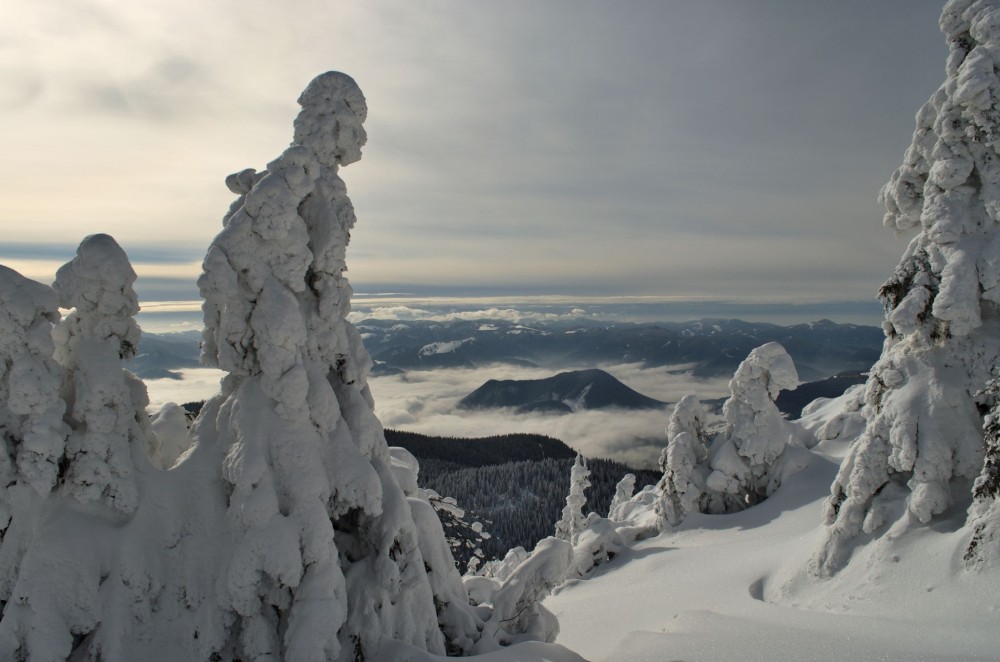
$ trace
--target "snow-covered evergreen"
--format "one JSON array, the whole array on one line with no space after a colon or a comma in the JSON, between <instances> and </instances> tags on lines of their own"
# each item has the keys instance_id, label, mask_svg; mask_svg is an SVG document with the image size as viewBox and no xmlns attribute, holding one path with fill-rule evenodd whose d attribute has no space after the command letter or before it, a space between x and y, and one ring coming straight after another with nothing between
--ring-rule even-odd
<instances>
[{"instance_id":1,"label":"snow-covered evergreen","mask_svg":"<svg viewBox=\"0 0 1000 662\"><path fill-rule=\"evenodd\" d=\"M109 235L97 234L85 238L79 247L75 258L59 269L54 285L62 307L74 310L55 327L56 357L66 370L64 397L69 407L68 416L72 431L67 441L65 481L74 497L83 502L100 502L122 514L132 513L137 508L139 496L135 474L136 466L145 464L154 439L145 410L148 403L145 386L122 368L121 363L134 355L138 346L140 331L134 317L139 309L137 296L133 288L136 275L121 247Z\"/></svg>"},{"instance_id":2,"label":"snow-covered evergreen","mask_svg":"<svg viewBox=\"0 0 1000 662\"><path fill-rule=\"evenodd\" d=\"M609 511L608 518L614 520L621 519L624 506L634 495L636 480L635 474L627 473L616 486L615 493L609 507Z\"/></svg>"},{"instance_id":3,"label":"snow-covered evergreen","mask_svg":"<svg viewBox=\"0 0 1000 662\"><path fill-rule=\"evenodd\" d=\"M3 446L0 453L0 529L5 529L11 517L11 506L6 494L7 487L16 481L26 483L42 496L47 495L56 484L59 470L58 463L63 454L68 430L63 421L66 406L60 394L62 371L53 358L52 325L60 319L57 296L51 288L26 278L6 267L0 266L0 361L0 428Z\"/></svg>"},{"instance_id":4,"label":"snow-covered evergreen","mask_svg":"<svg viewBox=\"0 0 1000 662\"><path fill-rule=\"evenodd\" d=\"M992 380L981 395L990 401L990 410L984 419L985 455L984 466L973 487L973 502L969 511L969 524L972 534L964 556L967 563L972 566L979 566L988 563L995 564L1000 563L1000 396L1000 378Z\"/></svg>"},{"instance_id":5,"label":"snow-covered evergreen","mask_svg":"<svg viewBox=\"0 0 1000 662\"><path fill-rule=\"evenodd\" d=\"M59 270L54 290L1 269L0 410L2 432L0 515L7 530L0 547L0 589L5 604L0 625L0 658L9 659L369 660L388 642L433 654L468 653L481 637L482 622L471 608L439 521L427 498L416 492L416 467L402 471L393 463L365 381L371 362L356 331L346 320L352 290L343 276L345 248L355 217L337 168L360 158L366 102L352 79L330 72L315 79L301 96L294 143L262 173L243 171L227 181L239 195L207 256L199 284L205 296L204 359L228 372L219 394L207 402L191 431L178 407L165 407L151 425L144 385L121 366L137 349L135 274L120 246L108 235L86 237L73 261ZM57 303L72 310L56 327Z\"/></svg>"},{"instance_id":6,"label":"snow-covered evergreen","mask_svg":"<svg viewBox=\"0 0 1000 662\"><path fill-rule=\"evenodd\" d=\"M771 495L780 483L786 469L784 458L786 448L796 441L796 432L783 418L774 401L781 390L793 388L798 384L797 373L791 358L779 343L768 343L753 350L740 365L729 385L731 395L723 405L726 429L713 449L710 464L712 471L706 479L707 489L723 495L725 511L732 512L755 504Z\"/></svg>"},{"instance_id":7,"label":"snow-covered evergreen","mask_svg":"<svg viewBox=\"0 0 1000 662\"><path fill-rule=\"evenodd\" d=\"M583 511L587 502L585 491L590 485L589 478L590 472L587 468L585 458L579 453L571 470L570 484L565 506L560 519L555 525L555 536L560 539L574 544L585 523L586 517Z\"/></svg>"},{"instance_id":8,"label":"snow-covered evergreen","mask_svg":"<svg viewBox=\"0 0 1000 662\"><path fill-rule=\"evenodd\" d=\"M662 452L659 463L663 476L657 485L656 511L659 517L661 528L677 525L691 512L710 511L707 503L702 504L702 496L705 492L705 480L708 474L707 467L709 439L705 429L708 415L695 395L686 395L676 403L671 413L667 427L668 444Z\"/></svg>"},{"instance_id":9,"label":"snow-covered evergreen","mask_svg":"<svg viewBox=\"0 0 1000 662\"><path fill-rule=\"evenodd\" d=\"M723 405L725 427L711 440L706 431L707 414L695 396L687 396L675 405L667 426L668 444L661 455L660 464L663 475L656 488L657 496L655 504L659 529L664 530L677 525L691 512L721 513L738 511L762 501L772 494L787 474L803 468L800 459L789 460L788 446L802 445L803 432L785 421L774 402L781 390L795 387L799 381L791 358L780 344L771 342L754 349L740 365L729 384L730 396Z\"/></svg>"},{"instance_id":10,"label":"snow-covered evergreen","mask_svg":"<svg viewBox=\"0 0 1000 662\"><path fill-rule=\"evenodd\" d=\"M949 44L945 81L918 113L913 140L900 166L879 194L886 207L885 225L898 232L917 229L896 270L879 293L886 307L884 352L870 374L865 393L865 431L854 444L832 486L825 510L826 537L813 561L813 571L826 576L846 564L859 534L883 532L887 524L909 518L924 525L955 503L968 501L971 480L979 473L983 462L982 422L974 395L987 383L1000 352L1000 232L1000 115L996 112L1000 83L995 67L1000 63L1000 3L995 0L950 0L942 13L940 24Z\"/></svg>"},{"instance_id":11,"label":"snow-covered evergreen","mask_svg":"<svg viewBox=\"0 0 1000 662\"><path fill-rule=\"evenodd\" d=\"M254 658L273 655L293 659L368 659L384 638L397 639L431 652L446 652L433 593L410 505L392 472L388 448L366 383L371 361L356 330L347 320L351 291L345 276L345 249L356 217L337 169L360 159L367 109L361 91L349 76L331 72L317 77L302 94L293 144L262 173L243 171L226 182L239 196L207 254L199 285L205 300L204 359L227 372L220 395L207 403L197 430L199 441L227 448L222 473L229 486L229 521L237 544L225 579L228 605L237 614L238 656Z\"/></svg>"}]
</instances>

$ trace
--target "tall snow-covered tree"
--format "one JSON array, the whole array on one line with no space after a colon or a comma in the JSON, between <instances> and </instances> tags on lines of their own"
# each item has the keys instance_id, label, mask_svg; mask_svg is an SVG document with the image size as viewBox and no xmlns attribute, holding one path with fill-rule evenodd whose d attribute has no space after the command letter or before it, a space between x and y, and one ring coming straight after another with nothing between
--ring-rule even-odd
<instances>
[{"instance_id":1,"label":"tall snow-covered tree","mask_svg":"<svg viewBox=\"0 0 1000 662\"><path fill-rule=\"evenodd\" d=\"M228 603L237 616L237 658L368 660L384 638L393 638L438 654L446 651L411 509L390 468L390 456L366 382L371 361L355 328L346 320L352 292L345 276L345 251L356 215L337 170L360 159L367 107L361 91L350 77L333 71L315 78L302 94L292 145L260 174L247 170L230 177L226 184L238 195L207 255L199 284L204 300L203 360L228 372L220 394L206 404L195 432L200 444L218 444L227 449L222 470L229 487L229 521L236 543L225 581Z\"/></svg>"},{"instance_id":2,"label":"tall snow-covered tree","mask_svg":"<svg viewBox=\"0 0 1000 662\"><path fill-rule=\"evenodd\" d=\"M145 411L148 401L145 385L121 367L122 361L132 358L138 347L140 331L134 317L139 309L137 296L133 288L136 276L124 251L113 238L105 234L94 234L82 240L74 258L58 270L54 286L62 307L73 310L55 327L56 358L66 370L64 397L69 406L68 417L72 429L66 444L66 467L64 479L71 494L82 502L100 502L122 514L132 513L138 506L139 495L135 476L136 464L147 463L146 454L154 438Z\"/></svg>"},{"instance_id":3,"label":"tall snow-covered tree","mask_svg":"<svg viewBox=\"0 0 1000 662\"><path fill-rule=\"evenodd\" d=\"M1000 3L996 0L949 0L939 22L949 44L945 81L917 114L912 144L879 197L887 208L883 224L899 233L917 229L895 272L879 292L885 307L885 347L867 382L864 408L865 430L853 444L833 484L825 508L826 536L811 565L814 573L829 575L847 563L859 533L875 534L894 521L927 523L957 501L968 502L970 483L984 463L982 421L974 395L987 383L1000 351L997 328L1000 287L1000 85L996 67L1000 61Z\"/></svg>"},{"instance_id":4,"label":"tall snow-covered tree","mask_svg":"<svg viewBox=\"0 0 1000 662\"><path fill-rule=\"evenodd\" d=\"M0 395L0 430L3 446L0 458L0 493L6 494L6 487L18 479L30 485L41 496L47 495L56 484L68 429L63 421L66 405L60 394L62 383L62 370L53 357L52 326L60 319L57 296L51 288L26 278L6 267L0 266ZM5 528L10 518L10 503L5 499L0 499L0 528Z\"/></svg>"},{"instance_id":5,"label":"tall snow-covered tree","mask_svg":"<svg viewBox=\"0 0 1000 662\"><path fill-rule=\"evenodd\" d=\"M562 512L562 516L555 526L555 537L574 543L582 530L586 519L583 510L586 505L587 500L585 492L590 485L589 477L590 472L582 455L578 454L571 470L569 493L566 498L566 504Z\"/></svg>"}]
</instances>

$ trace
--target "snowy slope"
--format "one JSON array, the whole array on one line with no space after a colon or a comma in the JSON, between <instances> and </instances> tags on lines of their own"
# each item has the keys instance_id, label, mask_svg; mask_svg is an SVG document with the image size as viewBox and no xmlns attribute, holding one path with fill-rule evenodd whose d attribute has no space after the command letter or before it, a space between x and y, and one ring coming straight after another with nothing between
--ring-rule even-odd
<instances>
[{"instance_id":1,"label":"snowy slope","mask_svg":"<svg viewBox=\"0 0 1000 662\"><path fill-rule=\"evenodd\" d=\"M966 537L956 529L964 512L955 523L911 532L903 548L910 550L885 564L875 544L861 550L848 569L829 580L805 578L799 574L820 542L822 503L846 446L839 443L814 455L809 467L784 483L770 499L750 509L730 515L691 515L675 530L638 543L587 578L566 584L544 603L560 620L561 632L556 641L593 661L697 660L933 660L1000 659L1000 579L994 574L973 574L962 569L961 556Z\"/></svg>"}]
</instances>

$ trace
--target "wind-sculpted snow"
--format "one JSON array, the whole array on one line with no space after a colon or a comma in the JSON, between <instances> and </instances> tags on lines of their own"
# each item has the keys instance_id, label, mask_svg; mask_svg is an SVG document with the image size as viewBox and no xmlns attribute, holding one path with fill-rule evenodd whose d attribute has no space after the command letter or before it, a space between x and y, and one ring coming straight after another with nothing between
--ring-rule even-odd
<instances>
[{"instance_id":1,"label":"wind-sculpted snow","mask_svg":"<svg viewBox=\"0 0 1000 662\"><path fill-rule=\"evenodd\" d=\"M1000 280L1000 117L995 108L1000 92L1000 3L995 0L950 0L939 23L949 42L945 82L917 114L913 141L901 165L879 195L886 208L885 225L899 232L915 228L919 231L880 294L886 308L884 353L870 374L865 393L865 431L854 444L832 486L826 509L827 537L812 563L815 573L832 574L849 560L853 540L861 532L875 534L907 512L924 525L958 501L968 500L968 483L982 468L984 439L974 394L985 385L998 358Z\"/></svg>"}]
</instances>

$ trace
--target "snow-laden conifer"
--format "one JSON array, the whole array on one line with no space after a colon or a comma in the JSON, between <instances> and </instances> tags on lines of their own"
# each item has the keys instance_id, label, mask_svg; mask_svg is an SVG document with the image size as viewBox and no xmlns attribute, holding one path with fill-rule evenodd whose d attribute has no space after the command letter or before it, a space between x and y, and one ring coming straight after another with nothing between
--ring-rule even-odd
<instances>
[{"instance_id":1,"label":"snow-laden conifer","mask_svg":"<svg viewBox=\"0 0 1000 662\"><path fill-rule=\"evenodd\" d=\"M918 112L911 147L879 197L886 207L885 226L898 232L917 229L896 270L879 294L885 306L886 347L867 380L863 413L867 424L842 464L825 506L826 537L813 561L813 572L828 575L847 563L854 538L863 532L873 534L906 516L925 525L955 502L968 500L969 481L979 473L983 460L983 432L974 394L987 382L1000 350L998 339L1000 286L1000 114L996 110L1000 94L1000 3L996 0L949 0L939 22L949 44L945 82Z\"/></svg>"},{"instance_id":2,"label":"snow-laden conifer","mask_svg":"<svg viewBox=\"0 0 1000 662\"><path fill-rule=\"evenodd\" d=\"M710 441L705 430L708 415L695 395L687 395L676 403L671 413L666 430L668 445L662 452L659 462L663 476L656 486L657 496L655 507L661 530L677 525L689 514L703 509L701 502L707 475L708 448Z\"/></svg>"},{"instance_id":3,"label":"snow-laden conifer","mask_svg":"<svg viewBox=\"0 0 1000 662\"><path fill-rule=\"evenodd\" d=\"M337 169L358 160L366 135L362 125L367 113L365 99L352 78L333 71L315 78L301 96L293 144L261 173L242 171L226 180L238 197L206 256L199 286L206 303L203 360L228 372L220 395L206 404L197 431L201 443L219 444L227 449L221 470L229 488L229 522L236 544L224 581L228 605L236 613L237 658L369 660L383 639L393 638L438 654L446 650L411 508L391 470L389 452L366 384L371 361L355 328L346 321L352 292L345 276L345 250L356 216Z\"/></svg>"},{"instance_id":4,"label":"snow-laden conifer","mask_svg":"<svg viewBox=\"0 0 1000 662\"><path fill-rule=\"evenodd\" d=\"M796 440L796 434L773 403L781 390L793 388L798 384L797 373L791 358L780 344L772 342L754 349L740 365L729 384L730 394L723 407L726 426L710 460L711 471L705 482L706 488L722 496L725 512L741 510L770 496L779 485L785 470L784 455L786 448Z\"/></svg>"},{"instance_id":5,"label":"snow-laden conifer","mask_svg":"<svg viewBox=\"0 0 1000 662\"><path fill-rule=\"evenodd\" d=\"M615 493L610 504L608 518L612 520L617 520L621 518L621 512L625 505L633 496L635 489L636 477L633 473L628 473L616 484Z\"/></svg>"},{"instance_id":6,"label":"snow-laden conifer","mask_svg":"<svg viewBox=\"0 0 1000 662\"><path fill-rule=\"evenodd\" d=\"M138 506L139 495L135 475L136 463L144 464L153 437L145 411L148 401L145 385L121 367L122 361L132 358L138 347L140 331L134 317L139 309L137 296L133 287L136 276L125 253L113 238L104 234L94 234L82 240L74 258L59 269L53 286L63 308L73 310L55 327L56 357L66 370L64 396L69 406L68 419L72 429L66 444L64 479L69 493L82 502L100 502L122 514L132 513Z\"/></svg>"},{"instance_id":7,"label":"snow-laden conifer","mask_svg":"<svg viewBox=\"0 0 1000 662\"><path fill-rule=\"evenodd\" d=\"M581 454L577 454L576 460L571 470L570 484L565 506L560 520L555 524L555 537L573 543L583 528L586 518L583 512L587 501L585 491L590 485L589 477L590 472L587 468L585 459Z\"/></svg>"},{"instance_id":8,"label":"snow-laden conifer","mask_svg":"<svg viewBox=\"0 0 1000 662\"><path fill-rule=\"evenodd\" d=\"M0 449L0 530L5 529L11 517L11 505L7 497L7 487L17 481L30 485L39 496L46 496L56 484L68 430L63 421L65 403L61 397L62 370L53 358L52 326L60 319L57 296L51 288L26 278L0 264L0 431L3 445Z\"/></svg>"},{"instance_id":9,"label":"snow-laden conifer","mask_svg":"<svg viewBox=\"0 0 1000 662\"><path fill-rule=\"evenodd\" d=\"M964 555L965 561L971 566L1000 562L1000 396L1000 377L991 381L981 395L988 401L990 409L984 420L985 454L985 462L982 471L974 483L973 492L973 502L969 512L969 524L972 534Z\"/></svg>"}]
</instances>

